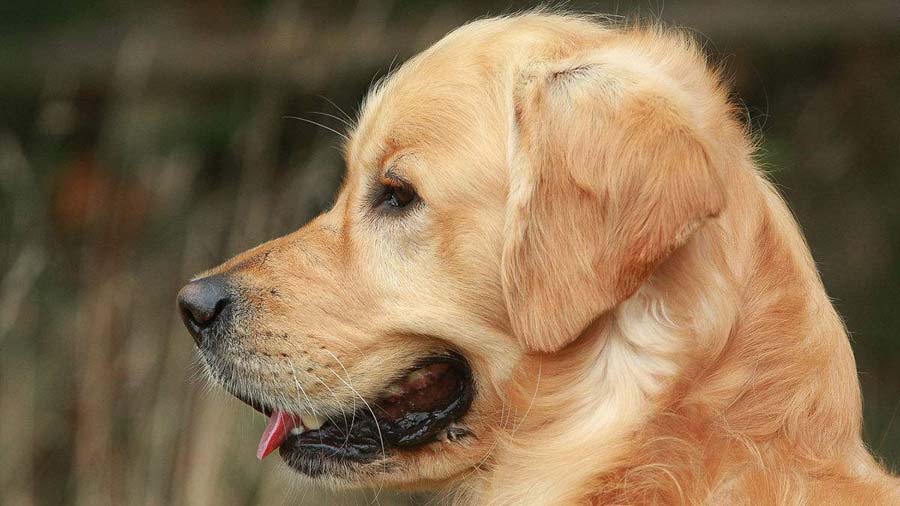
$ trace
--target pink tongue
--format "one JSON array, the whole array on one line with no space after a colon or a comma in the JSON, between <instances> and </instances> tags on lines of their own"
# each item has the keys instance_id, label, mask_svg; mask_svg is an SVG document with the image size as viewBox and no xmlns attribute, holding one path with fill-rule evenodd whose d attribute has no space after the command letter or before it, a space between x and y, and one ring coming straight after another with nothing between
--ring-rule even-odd
<instances>
[{"instance_id":1,"label":"pink tongue","mask_svg":"<svg viewBox=\"0 0 900 506\"><path fill-rule=\"evenodd\" d=\"M274 411L269 417L264 431L260 440L257 452L258 459L261 460L281 445L287 437L291 430L296 427L301 425L301 422L294 420L293 416L282 411Z\"/></svg>"}]
</instances>

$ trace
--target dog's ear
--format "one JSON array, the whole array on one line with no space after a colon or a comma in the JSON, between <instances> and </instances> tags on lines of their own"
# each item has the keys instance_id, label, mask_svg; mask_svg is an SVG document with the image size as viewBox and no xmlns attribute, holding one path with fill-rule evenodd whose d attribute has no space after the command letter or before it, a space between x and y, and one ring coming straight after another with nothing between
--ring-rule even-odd
<instances>
[{"instance_id":1,"label":"dog's ear","mask_svg":"<svg viewBox=\"0 0 900 506\"><path fill-rule=\"evenodd\" d=\"M555 352L579 336L592 321L632 295L660 262L685 242L704 221L717 215L725 204L722 183L671 84L621 78L602 65L573 61L542 66L523 74L514 91L515 128L510 141L510 187L501 271L503 289L514 333L527 351Z\"/></svg>"}]
</instances>

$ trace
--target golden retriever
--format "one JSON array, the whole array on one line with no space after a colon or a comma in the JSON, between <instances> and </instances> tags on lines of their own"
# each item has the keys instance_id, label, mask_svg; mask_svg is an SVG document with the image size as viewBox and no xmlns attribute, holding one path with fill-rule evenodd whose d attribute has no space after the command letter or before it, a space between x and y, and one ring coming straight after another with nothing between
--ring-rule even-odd
<instances>
[{"instance_id":1,"label":"golden retriever","mask_svg":"<svg viewBox=\"0 0 900 506\"><path fill-rule=\"evenodd\" d=\"M268 417L257 455L262 458L278 447L283 460L312 481L338 487L442 488L456 505L900 505L898 482L879 467L861 441L861 392L845 328L827 296L803 238L788 208L754 163L753 144L721 79L689 36L656 27L614 27L576 16L540 12L474 22L458 29L401 67L372 90L346 146L347 177L333 207L294 233L256 247L193 280L178 294L181 312L212 379Z\"/></svg>"}]
</instances>

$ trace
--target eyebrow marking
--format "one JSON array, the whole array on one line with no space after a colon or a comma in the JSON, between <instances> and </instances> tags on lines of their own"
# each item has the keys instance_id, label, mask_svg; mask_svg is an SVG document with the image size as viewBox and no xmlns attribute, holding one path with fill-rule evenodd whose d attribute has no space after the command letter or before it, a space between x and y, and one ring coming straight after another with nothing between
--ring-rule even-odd
<instances>
[{"instance_id":1,"label":"eyebrow marking","mask_svg":"<svg viewBox=\"0 0 900 506\"><path fill-rule=\"evenodd\" d=\"M390 139L385 142L385 147L382 153L379 157L376 162L376 166L380 172L388 160L401 150L400 146L394 139Z\"/></svg>"}]
</instances>

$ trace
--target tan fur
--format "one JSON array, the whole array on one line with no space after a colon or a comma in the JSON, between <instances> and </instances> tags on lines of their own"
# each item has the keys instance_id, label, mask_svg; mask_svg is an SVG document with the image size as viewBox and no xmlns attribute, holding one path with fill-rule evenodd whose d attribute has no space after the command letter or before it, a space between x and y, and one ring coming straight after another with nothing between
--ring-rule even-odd
<instances>
[{"instance_id":1,"label":"tan fur","mask_svg":"<svg viewBox=\"0 0 900 506\"><path fill-rule=\"evenodd\" d=\"M346 148L347 178L333 208L295 233L256 248L215 269L239 280L248 309L238 317L241 338L220 358L234 364L236 378L217 378L246 393L288 410L316 410L335 416L362 398L371 399L419 356L450 345L471 361L478 390L471 410L461 421L475 436L394 453L353 475L326 479L334 486L443 487L458 504L522 505L900 505L899 483L876 465L861 441L861 402L854 360L842 322L829 301L797 224L776 192L754 165L751 145L720 80L692 41L680 34L651 27L612 27L577 17L538 13L476 22L460 28L400 68L373 91ZM404 216L381 216L372 207L370 195L388 168L413 183L423 204Z\"/></svg>"}]
</instances>

